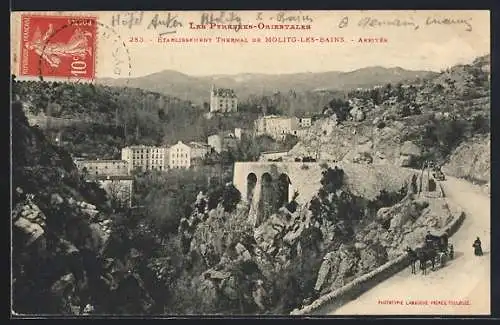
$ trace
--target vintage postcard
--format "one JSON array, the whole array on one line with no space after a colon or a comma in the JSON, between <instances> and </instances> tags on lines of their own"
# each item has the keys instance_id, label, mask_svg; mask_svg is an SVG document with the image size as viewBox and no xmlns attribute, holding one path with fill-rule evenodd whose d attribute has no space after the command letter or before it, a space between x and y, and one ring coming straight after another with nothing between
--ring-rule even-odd
<instances>
[{"instance_id":1,"label":"vintage postcard","mask_svg":"<svg viewBox=\"0 0 500 325\"><path fill-rule=\"evenodd\" d=\"M11 12L12 270L12 315L19 317L38 315L291 315L490 315L490 11L221 11Z\"/></svg>"}]
</instances>

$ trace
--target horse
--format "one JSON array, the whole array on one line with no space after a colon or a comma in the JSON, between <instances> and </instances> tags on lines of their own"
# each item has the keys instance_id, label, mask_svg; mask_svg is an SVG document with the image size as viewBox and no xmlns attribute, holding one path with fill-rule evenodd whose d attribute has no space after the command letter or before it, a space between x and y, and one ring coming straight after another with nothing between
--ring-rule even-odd
<instances>
[{"instance_id":1,"label":"horse","mask_svg":"<svg viewBox=\"0 0 500 325\"><path fill-rule=\"evenodd\" d=\"M420 267L424 275L427 273L427 262L431 262L433 272L435 269L435 260L437 256L437 252L433 249L425 248L417 248L416 247L415 252L419 261Z\"/></svg>"},{"instance_id":2,"label":"horse","mask_svg":"<svg viewBox=\"0 0 500 325\"><path fill-rule=\"evenodd\" d=\"M438 259L440 267L444 267L445 264L447 259L447 253L443 251L439 251L437 254Z\"/></svg>"},{"instance_id":3,"label":"horse","mask_svg":"<svg viewBox=\"0 0 500 325\"><path fill-rule=\"evenodd\" d=\"M418 257L415 251L414 251L409 247L407 247L406 250L407 253L409 258L411 268L411 272L412 274L416 274L416 269L415 265L417 260L418 260Z\"/></svg>"}]
</instances>

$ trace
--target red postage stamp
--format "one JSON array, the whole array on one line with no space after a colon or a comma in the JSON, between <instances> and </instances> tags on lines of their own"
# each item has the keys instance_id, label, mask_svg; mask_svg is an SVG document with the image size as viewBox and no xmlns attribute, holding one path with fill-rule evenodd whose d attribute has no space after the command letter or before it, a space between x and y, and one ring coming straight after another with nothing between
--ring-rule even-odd
<instances>
[{"instance_id":1,"label":"red postage stamp","mask_svg":"<svg viewBox=\"0 0 500 325\"><path fill-rule=\"evenodd\" d=\"M74 79L95 79L96 49L97 21L96 17L23 15L21 22L22 38L21 45L20 76L32 76Z\"/></svg>"}]
</instances>

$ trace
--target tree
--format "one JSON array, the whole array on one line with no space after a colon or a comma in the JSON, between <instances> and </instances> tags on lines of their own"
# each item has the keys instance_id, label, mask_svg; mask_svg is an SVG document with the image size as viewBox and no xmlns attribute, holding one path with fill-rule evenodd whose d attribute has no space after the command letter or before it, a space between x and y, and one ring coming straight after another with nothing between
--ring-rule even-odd
<instances>
[{"instance_id":1,"label":"tree","mask_svg":"<svg viewBox=\"0 0 500 325\"><path fill-rule=\"evenodd\" d=\"M335 114L339 122L345 121L349 115L350 107L350 106L349 102L341 99L335 98L329 102L327 108L327 113L329 110L330 114L330 115Z\"/></svg>"},{"instance_id":2,"label":"tree","mask_svg":"<svg viewBox=\"0 0 500 325\"><path fill-rule=\"evenodd\" d=\"M328 193L333 193L337 190L340 189L343 184L344 176L344 171L336 166L335 167L334 169L330 168L330 167L322 172L322 176L321 183L324 190Z\"/></svg>"},{"instance_id":3,"label":"tree","mask_svg":"<svg viewBox=\"0 0 500 325\"><path fill-rule=\"evenodd\" d=\"M110 198L111 203L113 208L126 208L131 206L132 195L131 180L107 180L103 181L105 189Z\"/></svg>"},{"instance_id":4,"label":"tree","mask_svg":"<svg viewBox=\"0 0 500 325\"><path fill-rule=\"evenodd\" d=\"M240 201L241 199L241 194L236 188L234 185L230 184L225 187L222 194L222 204L226 212L233 212Z\"/></svg>"}]
</instances>

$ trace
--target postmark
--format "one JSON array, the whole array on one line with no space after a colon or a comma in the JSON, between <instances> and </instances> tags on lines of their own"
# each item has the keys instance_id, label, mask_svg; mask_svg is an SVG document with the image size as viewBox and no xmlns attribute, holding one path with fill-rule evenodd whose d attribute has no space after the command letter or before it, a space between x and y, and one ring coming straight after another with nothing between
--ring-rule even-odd
<instances>
[{"instance_id":1,"label":"postmark","mask_svg":"<svg viewBox=\"0 0 500 325\"><path fill-rule=\"evenodd\" d=\"M98 21L97 23L99 28L98 37L98 41L100 41L112 44L110 51L105 52L101 51L99 59L108 62L112 63L112 77L117 78L130 78L132 73L132 63L130 52L124 40L117 31L110 26Z\"/></svg>"},{"instance_id":2,"label":"postmark","mask_svg":"<svg viewBox=\"0 0 500 325\"><path fill-rule=\"evenodd\" d=\"M71 16L51 16L23 15L21 20L22 30L19 73L20 77L32 77L41 76L72 79L78 80L82 79L90 80L95 79L96 71L97 18L90 16L75 17Z\"/></svg>"}]
</instances>

